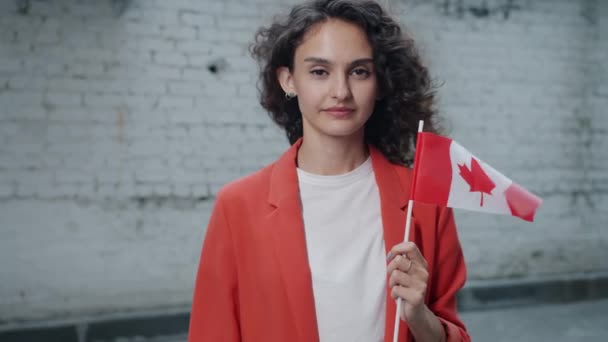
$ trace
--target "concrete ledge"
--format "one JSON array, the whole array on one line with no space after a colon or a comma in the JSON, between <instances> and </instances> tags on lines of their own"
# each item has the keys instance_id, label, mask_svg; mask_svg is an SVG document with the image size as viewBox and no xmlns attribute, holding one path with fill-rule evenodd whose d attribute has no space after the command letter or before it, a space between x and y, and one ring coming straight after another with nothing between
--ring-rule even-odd
<instances>
[{"instance_id":1,"label":"concrete ledge","mask_svg":"<svg viewBox=\"0 0 608 342\"><path fill-rule=\"evenodd\" d=\"M93 323L89 325L86 336L85 341L108 341L116 339L118 337L131 337L135 336L146 337L163 336L183 334L188 331L189 317L189 313L179 313L175 314L152 317L136 317L119 320L113 320Z\"/></svg>"},{"instance_id":2,"label":"concrete ledge","mask_svg":"<svg viewBox=\"0 0 608 342\"><path fill-rule=\"evenodd\" d=\"M38 325L29 322L27 326L19 325L0 325L0 341L5 342L94 342L115 341L120 338L135 338L139 341L158 336L185 336L188 328L189 314L186 309L163 312L136 312L99 318L84 319L76 322L45 322ZM600 274L580 274L548 279L547 278L481 281L471 281L458 293L458 308L462 312L551 303L559 303L608 298L608 272Z\"/></svg>"},{"instance_id":3,"label":"concrete ledge","mask_svg":"<svg viewBox=\"0 0 608 342\"><path fill-rule=\"evenodd\" d=\"M471 281L457 294L459 311L470 311L520 306L528 306L538 304L563 303L604 298L608 298L608 271L607 273L577 274L552 278L538 278L480 281Z\"/></svg>"},{"instance_id":4,"label":"concrete ledge","mask_svg":"<svg viewBox=\"0 0 608 342\"><path fill-rule=\"evenodd\" d=\"M23 329L1 332L0 333L0 341L5 342L58 342L62 341L69 342L79 342L76 330L74 326L61 326L57 327L44 327L29 329Z\"/></svg>"},{"instance_id":5,"label":"concrete ledge","mask_svg":"<svg viewBox=\"0 0 608 342\"><path fill-rule=\"evenodd\" d=\"M89 319L77 322L45 322L38 325L30 323L28 326L16 327L6 329L0 326L0 342L99 342L114 341L120 338L128 339L137 337L137 341L143 341L158 336L176 336L183 335L188 331L189 313L183 310L179 312L156 312L152 314L148 312L136 312L95 319Z\"/></svg>"}]
</instances>

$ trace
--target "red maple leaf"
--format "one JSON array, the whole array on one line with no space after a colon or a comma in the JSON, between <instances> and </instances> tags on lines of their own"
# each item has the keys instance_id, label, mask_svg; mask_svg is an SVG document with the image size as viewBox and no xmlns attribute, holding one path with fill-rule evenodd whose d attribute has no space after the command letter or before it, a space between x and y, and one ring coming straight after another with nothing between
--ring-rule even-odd
<instances>
[{"instance_id":1,"label":"red maple leaf","mask_svg":"<svg viewBox=\"0 0 608 342\"><path fill-rule=\"evenodd\" d=\"M475 158L471 158L471 170L469 170L466 164L458 164L459 169L461 177L469 184L470 188L470 192L481 192L481 199L480 206L483 206L483 194L486 193L490 195L492 191L495 187L495 183L491 179L484 171L481 167L479 163Z\"/></svg>"}]
</instances>

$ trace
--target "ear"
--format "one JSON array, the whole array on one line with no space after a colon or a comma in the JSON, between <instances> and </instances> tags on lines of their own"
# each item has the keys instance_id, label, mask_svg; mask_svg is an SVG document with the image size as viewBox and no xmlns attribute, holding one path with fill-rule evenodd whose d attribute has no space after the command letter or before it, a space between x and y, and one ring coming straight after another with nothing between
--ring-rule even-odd
<instances>
[{"instance_id":1,"label":"ear","mask_svg":"<svg viewBox=\"0 0 608 342\"><path fill-rule=\"evenodd\" d=\"M285 93L290 93L297 94L294 84L293 80L293 76L290 71L288 67L282 66L284 67L279 67L276 72L277 74L277 78L281 86L281 87Z\"/></svg>"}]
</instances>

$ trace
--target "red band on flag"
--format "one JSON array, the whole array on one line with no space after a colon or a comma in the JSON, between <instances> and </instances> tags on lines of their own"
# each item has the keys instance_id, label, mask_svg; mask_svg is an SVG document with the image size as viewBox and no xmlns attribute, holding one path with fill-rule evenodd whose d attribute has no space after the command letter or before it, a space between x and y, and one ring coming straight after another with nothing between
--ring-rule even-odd
<instances>
[{"instance_id":1,"label":"red band on flag","mask_svg":"<svg viewBox=\"0 0 608 342\"><path fill-rule=\"evenodd\" d=\"M527 221L533 222L536 210L542 202L540 198L526 190L517 184L513 183L508 187L504 193L509 207L513 216L519 217Z\"/></svg>"},{"instance_id":2,"label":"red band on flag","mask_svg":"<svg viewBox=\"0 0 608 342\"><path fill-rule=\"evenodd\" d=\"M450 145L452 141L450 139L433 134L424 132L418 134L414 167L414 181L412 191L412 199L416 201L446 206L448 200L452 179L452 169L450 155Z\"/></svg>"}]
</instances>

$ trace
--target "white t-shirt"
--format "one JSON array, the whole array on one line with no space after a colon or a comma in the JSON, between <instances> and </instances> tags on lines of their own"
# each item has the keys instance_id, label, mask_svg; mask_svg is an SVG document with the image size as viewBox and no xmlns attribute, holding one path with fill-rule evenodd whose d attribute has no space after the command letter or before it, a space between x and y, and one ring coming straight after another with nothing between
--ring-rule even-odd
<instances>
[{"instance_id":1,"label":"white t-shirt","mask_svg":"<svg viewBox=\"0 0 608 342\"><path fill-rule=\"evenodd\" d=\"M385 328L386 284L386 260L381 217L380 199L370 157L365 162L352 171L342 175L328 176L315 175L298 169L298 174L309 263L312 274L313 290L320 341L325 342L361 341L368 342L383 341Z\"/></svg>"}]
</instances>

